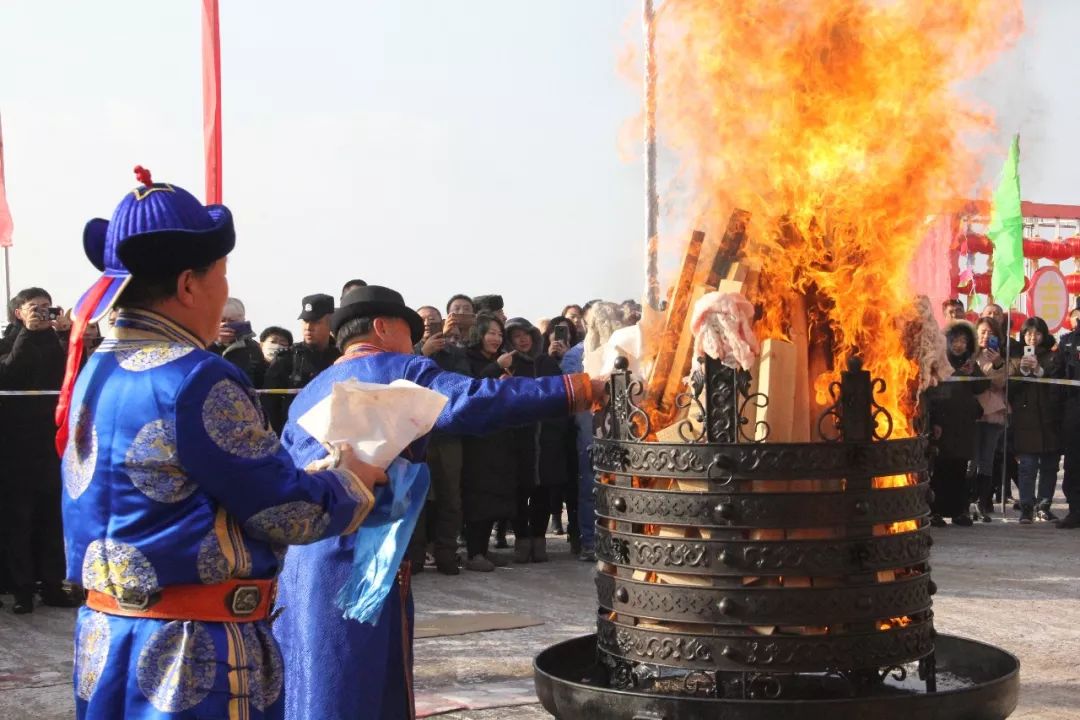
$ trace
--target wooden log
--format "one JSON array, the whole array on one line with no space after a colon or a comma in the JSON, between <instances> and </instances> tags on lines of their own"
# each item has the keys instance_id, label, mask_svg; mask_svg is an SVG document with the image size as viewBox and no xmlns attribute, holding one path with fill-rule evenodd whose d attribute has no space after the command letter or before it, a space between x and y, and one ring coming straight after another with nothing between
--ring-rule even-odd
<instances>
[{"instance_id":1,"label":"wooden log","mask_svg":"<svg viewBox=\"0 0 1080 720\"><path fill-rule=\"evenodd\" d=\"M690 331L687 325L693 291L692 283L705 233L698 231L694 231L685 251L680 272L668 308L663 332L657 348L656 360L651 369L645 400L654 412L654 416L661 418L672 415L674 407L674 394L669 395L665 394L669 377L676 367L677 359L676 355L681 335Z\"/></svg>"},{"instance_id":2,"label":"wooden log","mask_svg":"<svg viewBox=\"0 0 1080 720\"><path fill-rule=\"evenodd\" d=\"M669 419L675 419L683 414L675 405L675 401L678 395L686 390L687 386L684 380L691 372L693 361L693 350L694 338L689 326L690 322L690 314L688 309L683 322L683 329L679 335L670 371L662 391L662 398L659 407L667 410ZM711 289L704 284L693 287L688 308L692 310L696 303Z\"/></svg>"},{"instance_id":3,"label":"wooden log","mask_svg":"<svg viewBox=\"0 0 1080 720\"><path fill-rule=\"evenodd\" d=\"M789 314L789 336L794 349L794 366L793 370L794 398L792 409L792 429L789 438L789 442L809 442L809 422L810 400L808 378L809 361L808 363L809 336L806 297L802 294L797 292L791 295L788 302Z\"/></svg>"},{"instance_id":4,"label":"wooden log","mask_svg":"<svg viewBox=\"0 0 1080 720\"><path fill-rule=\"evenodd\" d=\"M773 442L790 442L792 434L792 421L795 390L792 379L796 371L795 347L790 342L774 339L767 339L762 345L762 351L759 366L759 389L769 397L769 405L761 411L760 419L768 423L770 429L769 440Z\"/></svg>"},{"instance_id":5,"label":"wooden log","mask_svg":"<svg viewBox=\"0 0 1080 720\"><path fill-rule=\"evenodd\" d=\"M736 208L729 218L728 224L720 244L720 248L706 283L716 288L720 281L728 276L729 267L739 258L746 241L746 230L750 217L750 213Z\"/></svg>"}]
</instances>

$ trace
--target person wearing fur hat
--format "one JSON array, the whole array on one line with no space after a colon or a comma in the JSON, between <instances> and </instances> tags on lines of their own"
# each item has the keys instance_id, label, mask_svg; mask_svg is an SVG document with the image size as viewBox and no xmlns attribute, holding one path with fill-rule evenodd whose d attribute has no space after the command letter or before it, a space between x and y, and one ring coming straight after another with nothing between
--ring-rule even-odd
<instances>
[{"instance_id":1,"label":"person wearing fur hat","mask_svg":"<svg viewBox=\"0 0 1080 720\"><path fill-rule=\"evenodd\" d=\"M289 552L281 579L280 602L289 609L273 626L285 658L286 713L289 720L397 720L415 716L412 691L412 607L408 559L389 571L397 573L372 625L345 618L336 600L341 590L352 585L355 535L318 542ZM474 378L443 370L429 358L413 352L424 331L424 322L396 291L386 287L368 286L351 290L332 317L332 329L343 355L336 364L316 377L295 399L281 441L299 464L311 463L325 456L328 451L296 422L300 417L330 394L335 383L347 380L386 384L402 378L445 395L449 400L432 431L480 436L502 427L520 426L573 415L604 395L604 382L584 374L538 377ZM408 462L422 466L429 438L425 435L400 454ZM377 498L377 503L397 501L390 488Z\"/></svg>"},{"instance_id":2,"label":"person wearing fur hat","mask_svg":"<svg viewBox=\"0 0 1080 720\"><path fill-rule=\"evenodd\" d=\"M945 526L945 517L949 517L955 526L971 526L973 522L968 512L966 477L967 466L974 454L976 422L983 412L975 396L987 389L988 383L955 382L942 384L928 391L930 428L936 451L931 474L933 494L931 525ZM982 369L973 359L976 348L976 335L973 326L964 320L957 320L948 325L945 332L947 356L955 377L983 377Z\"/></svg>"},{"instance_id":3,"label":"person wearing fur hat","mask_svg":"<svg viewBox=\"0 0 1080 720\"><path fill-rule=\"evenodd\" d=\"M141 184L124 197L109 220L90 220L82 237L87 256L103 274L76 305L65 379L57 409L57 448L62 452L63 512L68 581L85 589L88 598L76 619L74 677L76 718L98 720L226 718L279 719L284 715L282 659L269 629L276 579L285 547L353 531L373 506L372 489L386 480L384 471L360 462L350 450L307 470L297 467L266 424L249 379L238 367L205 349L217 337L228 290L225 261L235 242L232 216L224 205L204 206L179 186L152 181L147 170L135 169ZM112 332L79 373L84 328L117 305L118 312Z\"/></svg>"},{"instance_id":4,"label":"person wearing fur hat","mask_svg":"<svg viewBox=\"0 0 1080 720\"><path fill-rule=\"evenodd\" d=\"M501 295L492 294L474 296L473 303L475 313L487 313L496 316L503 323L507 323L507 318L504 309L504 301Z\"/></svg>"}]
</instances>

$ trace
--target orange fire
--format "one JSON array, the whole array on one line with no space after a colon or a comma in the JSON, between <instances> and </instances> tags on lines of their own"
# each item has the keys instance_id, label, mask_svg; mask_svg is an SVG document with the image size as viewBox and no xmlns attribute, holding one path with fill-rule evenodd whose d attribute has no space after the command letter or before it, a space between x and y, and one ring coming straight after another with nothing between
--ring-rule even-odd
<instances>
[{"instance_id":1,"label":"orange fire","mask_svg":"<svg viewBox=\"0 0 1080 720\"><path fill-rule=\"evenodd\" d=\"M661 141L678 155L693 226L721 234L733 207L751 211L747 253L761 268L762 285L756 298L766 310L758 332L763 337L787 338L791 293L804 293L811 305L811 338L823 322L832 333L833 368L857 349L867 369L887 382L887 392L875 398L893 414L896 436L910 435L908 384L918 371L904 353L898 323L912 302L907 269L926 230L928 217L958 208L957 198L968 197L980 173L973 142L992 127L991 119L960 94L954 84L979 72L1020 33L1023 0L665 0L657 10L658 124ZM814 382L819 402L824 402L831 372Z\"/></svg>"}]
</instances>

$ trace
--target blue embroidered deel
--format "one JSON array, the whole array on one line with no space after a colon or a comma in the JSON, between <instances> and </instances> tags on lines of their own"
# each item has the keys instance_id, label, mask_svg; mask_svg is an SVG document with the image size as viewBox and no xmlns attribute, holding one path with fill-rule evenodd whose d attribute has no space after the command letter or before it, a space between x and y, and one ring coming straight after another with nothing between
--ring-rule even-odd
<instances>
[{"instance_id":1,"label":"blue embroidered deel","mask_svg":"<svg viewBox=\"0 0 1080 720\"><path fill-rule=\"evenodd\" d=\"M375 490L375 506L356 533L352 568L348 581L340 590L336 598L336 605L344 611L344 617L373 625L379 618L383 603L391 588L426 499L430 482L429 467L424 463L411 463L399 457L393 461L387 470L388 484Z\"/></svg>"}]
</instances>

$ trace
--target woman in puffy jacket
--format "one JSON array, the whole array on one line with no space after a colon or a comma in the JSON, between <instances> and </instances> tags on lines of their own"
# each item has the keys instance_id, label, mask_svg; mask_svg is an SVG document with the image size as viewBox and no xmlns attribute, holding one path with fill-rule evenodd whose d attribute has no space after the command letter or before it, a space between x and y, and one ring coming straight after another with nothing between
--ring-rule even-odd
<instances>
[{"instance_id":1,"label":"woman in puffy jacket","mask_svg":"<svg viewBox=\"0 0 1080 720\"><path fill-rule=\"evenodd\" d=\"M488 549L493 526L499 519L512 516L516 510L517 474L516 430L506 428L484 436L465 436L462 440L463 457L462 472L462 502L467 554L466 570L490 572L497 566L509 565L509 559ZM499 378L506 375L512 356L502 352L504 332L502 323L496 316L482 313L476 316L476 324L471 330L466 352L472 376L478 378Z\"/></svg>"},{"instance_id":2,"label":"woman in puffy jacket","mask_svg":"<svg viewBox=\"0 0 1080 720\"><path fill-rule=\"evenodd\" d=\"M574 467L575 452L572 418L558 418L519 428L515 431L518 463L518 490L515 523L515 563L547 562L546 533L551 514L551 497L567 484L570 469ZM540 377L562 374L558 361L543 351L540 331L524 318L512 318L506 322L506 337L514 355L508 371L512 376Z\"/></svg>"},{"instance_id":3,"label":"woman in puffy jacket","mask_svg":"<svg viewBox=\"0 0 1080 720\"><path fill-rule=\"evenodd\" d=\"M983 383L955 382L942 384L928 392L931 430L937 450L932 467L931 483L934 493L931 522L934 526L944 526L946 516L957 526L972 526L972 520L968 512L968 495L966 481L966 470L975 448L977 420L983 412L975 395L984 391ZM976 335L973 326L965 321L956 321L946 329L946 344L947 356L956 377L979 377L983 374L975 359Z\"/></svg>"},{"instance_id":4,"label":"woman in puffy jacket","mask_svg":"<svg viewBox=\"0 0 1080 720\"><path fill-rule=\"evenodd\" d=\"M1036 516L1041 521L1056 520L1050 509L1056 486L1056 480L1062 448L1060 429L1062 422L1062 403L1061 392L1057 386L1024 381L1024 378L1054 377L1057 372L1057 355L1053 352L1054 340L1043 318L1031 317L1023 324L1020 335L1022 350L1020 356L1010 360L1010 376L1018 379L1010 384L1010 397L1012 413L1011 431L1019 466L1020 524L1030 524Z\"/></svg>"}]
</instances>

